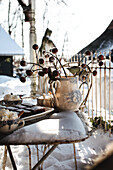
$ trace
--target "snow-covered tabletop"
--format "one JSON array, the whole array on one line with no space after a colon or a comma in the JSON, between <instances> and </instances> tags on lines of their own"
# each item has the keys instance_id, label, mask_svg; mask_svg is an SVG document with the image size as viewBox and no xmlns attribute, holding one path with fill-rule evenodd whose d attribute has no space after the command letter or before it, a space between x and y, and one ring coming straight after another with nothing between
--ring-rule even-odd
<instances>
[{"instance_id":1,"label":"snow-covered tabletop","mask_svg":"<svg viewBox=\"0 0 113 170\"><path fill-rule=\"evenodd\" d=\"M11 134L7 136L0 140L0 145L21 145L40 144L57 144L66 143L77 142L85 140L85 139L89 137L86 134L86 132L82 122L75 112L58 112L60 113L55 113L48 119L43 120L39 122L32 124L28 126L22 127L22 128L15 131Z\"/></svg>"}]
</instances>

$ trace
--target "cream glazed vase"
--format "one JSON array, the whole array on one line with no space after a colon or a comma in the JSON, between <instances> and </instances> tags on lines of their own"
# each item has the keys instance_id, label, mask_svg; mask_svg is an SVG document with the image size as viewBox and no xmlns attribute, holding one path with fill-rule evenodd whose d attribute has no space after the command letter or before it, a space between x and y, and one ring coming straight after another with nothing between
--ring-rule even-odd
<instances>
[{"instance_id":1,"label":"cream glazed vase","mask_svg":"<svg viewBox=\"0 0 113 170\"><path fill-rule=\"evenodd\" d=\"M81 94L79 88L78 89L77 78L75 77L61 77L60 80L55 81L57 82L53 82L52 87L52 91L54 98L54 107L55 107L61 110L65 110L76 111L79 109L79 106L81 102ZM55 83L55 88L53 88L54 86Z\"/></svg>"}]
</instances>

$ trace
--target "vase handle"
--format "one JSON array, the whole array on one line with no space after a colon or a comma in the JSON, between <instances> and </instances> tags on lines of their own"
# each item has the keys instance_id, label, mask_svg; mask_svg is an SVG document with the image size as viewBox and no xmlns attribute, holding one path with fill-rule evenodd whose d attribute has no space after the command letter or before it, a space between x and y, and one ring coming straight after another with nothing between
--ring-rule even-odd
<instances>
[{"instance_id":1,"label":"vase handle","mask_svg":"<svg viewBox=\"0 0 113 170\"><path fill-rule=\"evenodd\" d=\"M54 95L54 106L59 106L59 102L56 96L56 93L55 93L58 88L60 88L61 84L59 80L52 82L52 86L51 86L53 97ZM55 85L55 89L54 87Z\"/></svg>"},{"instance_id":2,"label":"vase handle","mask_svg":"<svg viewBox=\"0 0 113 170\"><path fill-rule=\"evenodd\" d=\"M80 105L79 108L83 105L86 105L87 100L91 89L92 87L92 80L90 86L90 88L86 82L88 89L88 90L85 98ZM79 90L81 87L85 82L84 82L79 86Z\"/></svg>"}]
</instances>

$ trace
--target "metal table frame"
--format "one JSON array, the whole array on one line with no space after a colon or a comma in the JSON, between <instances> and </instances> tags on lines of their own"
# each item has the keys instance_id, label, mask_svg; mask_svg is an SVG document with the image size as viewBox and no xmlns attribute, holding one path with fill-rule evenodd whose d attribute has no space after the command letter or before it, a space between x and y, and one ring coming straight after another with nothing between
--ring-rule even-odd
<instances>
[{"instance_id":1,"label":"metal table frame","mask_svg":"<svg viewBox=\"0 0 113 170\"><path fill-rule=\"evenodd\" d=\"M31 168L31 164L32 163L28 163L30 164L29 168L30 167L29 169L32 170L36 170L36 168L39 168L40 170L40 165L43 164L44 160L46 160L47 157L55 150L58 145L59 144L56 144L52 146L44 156L43 154L43 157L35 164L33 168ZM6 146L8 151L9 155L12 165L13 169L16 170L17 170L16 164L12 153L10 145L8 145ZM77 170L77 163L76 156L75 143L73 143L74 157L75 162L75 166L76 170Z\"/></svg>"}]
</instances>

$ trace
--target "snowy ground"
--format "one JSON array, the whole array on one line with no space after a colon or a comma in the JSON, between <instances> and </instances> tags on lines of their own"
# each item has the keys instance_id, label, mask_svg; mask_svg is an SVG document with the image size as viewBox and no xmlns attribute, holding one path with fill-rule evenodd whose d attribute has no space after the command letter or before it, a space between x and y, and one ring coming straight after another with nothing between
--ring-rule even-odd
<instances>
[{"instance_id":1,"label":"snowy ground","mask_svg":"<svg viewBox=\"0 0 113 170\"><path fill-rule=\"evenodd\" d=\"M85 169L86 165L90 165L94 162L94 158L98 157L97 156L97 155L105 153L105 152L109 147L110 143L112 143L113 137L109 137L109 133L105 133L101 130L97 130L86 140L83 142L77 143L75 144L76 148L77 165L77 169L80 170ZM73 144L62 144L57 147L51 155L47 158L45 162L44 161L43 169L50 170L74 170L75 168L74 153L73 148ZM30 95L30 81L28 78L26 83L21 83L18 78L13 78L5 76L0 76L0 99L4 99L3 98L4 95L9 93L18 94L25 94ZM17 170L28 170L29 168L29 164L28 150L27 146L11 146L17 166ZM32 145L34 146L30 146L32 155L31 160L31 166L33 167L35 164L37 160L37 151L36 146ZM0 146L0 169L2 170L2 166L4 153L4 146ZM10 160L8 155L6 166L6 170L11 170L13 169L10 163ZM40 157L42 154L43 146L41 145L40 144L39 149ZM32 100L32 102L36 103L36 100Z\"/></svg>"}]
</instances>

